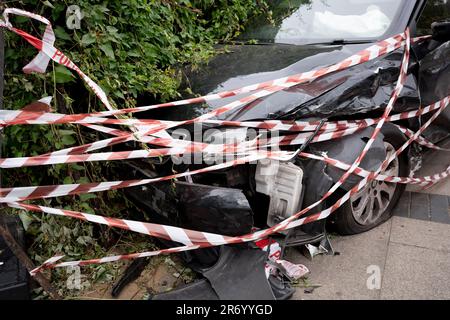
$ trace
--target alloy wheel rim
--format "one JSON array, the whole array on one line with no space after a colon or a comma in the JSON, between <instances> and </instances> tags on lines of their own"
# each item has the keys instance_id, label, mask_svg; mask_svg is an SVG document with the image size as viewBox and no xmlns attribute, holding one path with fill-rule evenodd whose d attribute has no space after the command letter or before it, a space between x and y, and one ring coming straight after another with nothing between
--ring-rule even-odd
<instances>
[{"instance_id":1,"label":"alloy wheel rim","mask_svg":"<svg viewBox=\"0 0 450 320\"><path fill-rule=\"evenodd\" d=\"M362 190L350 197L350 204L353 216L357 223L364 226L373 224L382 216L391 202L397 187L397 183L392 183L381 181L373 180L366 185ZM399 176L399 158L396 156L386 169L381 172L380 174L388 176ZM387 158L389 158L395 153L395 149L389 142L384 142Z\"/></svg>"}]
</instances>

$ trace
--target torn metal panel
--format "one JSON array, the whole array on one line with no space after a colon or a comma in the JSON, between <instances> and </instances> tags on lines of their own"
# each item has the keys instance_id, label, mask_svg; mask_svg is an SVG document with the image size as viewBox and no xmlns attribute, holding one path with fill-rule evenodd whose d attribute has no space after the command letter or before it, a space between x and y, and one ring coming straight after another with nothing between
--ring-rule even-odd
<instances>
[{"instance_id":1,"label":"torn metal panel","mask_svg":"<svg viewBox=\"0 0 450 320\"><path fill-rule=\"evenodd\" d=\"M317 245L310 244L307 244L303 246L303 254L308 258L311 260L316 256L322 254L331 255L335 255L335 251L331 244L329 237L326 233L324 237Z\"/></svg>"},{"instance_id":2,"label":"torn metal panel","mask_svg":"<svg viewBox=\"0 0 450 320\"><path fill-rule=\"evenodd\" d=\"M331 177L325 172L327 166L325 162L319 161L308 161L305 165L305 181L304 181L306 193L304 194L303 207L306 207L318 201L329 190L332 185L333 181Z\"/></svg>"},{"instance_id":3,"label":"torn metal panel","mask_svg":"<svg viewBox=\"0 0 450 320\"><path fill-rule=\"evenodd\" d=\"M428 105L443 98L449 94L450 90L450 41L449 41L442 44L425 56L420 62L419 83L423 105ZM450 121L450 117L446 119ZM447 117L449 116L447 112Z\"/></svg>"},{"instance_id":4,"label":"torn metal panel","mask_svg":"<svg viewBox=\"0 0 450 320\"><path fill-rule=\"evenodd\" d=\"M265 272L265 264L267 260L267 253L261 250L248 247L237 247L225 246L221 248L220 257L216 264L202 273L205 278L172 291L156 295L152 298L155 300L168 300L177 299L196 300L200 299L207 300L264 300L287 299L296 291L287 284L279 279L273 277L267 278Z\"/></svg>"},{"instance_id":5,"label":"torn metal panel","mask_svg":"<svg viewBox=\"0 0 450 320\"><path fill-rule=\"evenodd\" d=\"M184 228L197 230L231 236L236 236L249 233L253 225L253 213L247 199L241 190L237 189L216 187L211 186L178 182L175 186L179 201L178 204L179 224Z\"/></svg>"},{"instance_id":6,"label":"torn metal panel","mask_svg":"<svg viewBox=\"0 0 450 320\"><path fill-rule=\"evenodd\" d=\"M238 189L220 187L177 181L174 186L164 183L142 187L131 188L126 192L134 201L155 213L151 215L152 221L164 223L189 229L230 236L237 236L249 233L254 225L253 212L247 199L242 190ZM216 246L184 252L181 255L191 268L199 272L212 266L219 259L219 250ZM170 247L169 241L160 241Z\"/></svg>"},{"instance_id":7,"label":"torn metal panel","mask_svg":"<svg viewBox=\"0 0 450 320\"><path fill-rule=\"evenodd\" d=\"M401 52L394 52L386 57L347 69L341 72L335 73L315 81L322 82L326 81L330 83L340 82L340 84L327 92L303 104L281 116L283 118L287 118L300 119L312 117L317 118L333 118L345 116L353 117L357 113L362 114L372 112L386 107L395 86L395 83L398 77L402 54ZM397 112L415 109L419 106L419 99L415 78L410 75L394 109Z\"/></svg>"},{"instance_id":8,"label":"torn metal panel","mask_svg":"<svg viewBox=\"0 0 450 320\"><path fill-rule=\"evenodd\" d=\"M419 84L423 105L437 101L448 95L450 92L450 41L448 41L438 46L424 57L420 62ZM429 140L433 142L438 142L449 136L450 109L446 108L433 123L424 133L424 136ZM429 116L424 116L421 122L428 120Z\"/></svg>"},{"instance_id":9,"label":"torn metal panel","mask_svg":"<svg viewBox=\"0 0 450 320\"><path fill-rule=\"evenodd\" d=\"M231 300L251 299L258 300L274 300L275 298L267 279L264 270L268 254L258 249L241 249L225 246L216 265L203 274L209 281L220 299Z\"/></svg>"},{"instance_id":10,"label":"torn metal panel","mask_svg":"<svg viewBox=\"0 0 450 320\"><path fill-rule=\"evenodd\" d=\"M152 219L170 221L170 223L184 228L232 236L244 234L250 232L253 225L253 212L243 191L239 189L227 188L191 183L177 181L174 186L169 183L162 183L140 187L131 188L127 190L127 194L140 204L151 210L157 214L152 216Z\"/></svg>"}]
</instances>

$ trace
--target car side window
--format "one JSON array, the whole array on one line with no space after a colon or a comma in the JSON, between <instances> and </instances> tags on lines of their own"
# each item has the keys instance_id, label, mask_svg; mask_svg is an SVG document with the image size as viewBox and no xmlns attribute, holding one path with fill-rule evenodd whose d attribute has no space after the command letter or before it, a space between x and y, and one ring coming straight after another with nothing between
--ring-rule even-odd
<instances>
[{"instance_id":1,"label":"car side window","mask_svg":"<svg viewBox=\"0 0 450 320\"><path fill-rule=\"evenodd\" d=\"M418 21L417 26L417 35L419 36L428 35L432 35L431 24L434 22L442 21L446 20L450 20L450 0L428 0L426 5Z\"/></svg>"}]
</instances>

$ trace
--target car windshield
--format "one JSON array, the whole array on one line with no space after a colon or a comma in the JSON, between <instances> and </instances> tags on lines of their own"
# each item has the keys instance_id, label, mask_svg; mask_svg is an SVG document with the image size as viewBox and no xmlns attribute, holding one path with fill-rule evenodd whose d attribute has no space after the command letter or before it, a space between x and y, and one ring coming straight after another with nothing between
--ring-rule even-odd
<instances>
[{"instance_id":1,"label":"car windshield","mask_svg":"<svg viewBox=\"0 0 450 320\"><path fill-rule=\"evenodd\" d=\"M377 39L387 33L403 7L405 0L291 0L283 0L279 1L271 1L272 22L261 16L250 21L240 39L245 41L254 40L262 42L295 44L306 43L341 41L356 41Z\"/></svg>"}]
</instances>

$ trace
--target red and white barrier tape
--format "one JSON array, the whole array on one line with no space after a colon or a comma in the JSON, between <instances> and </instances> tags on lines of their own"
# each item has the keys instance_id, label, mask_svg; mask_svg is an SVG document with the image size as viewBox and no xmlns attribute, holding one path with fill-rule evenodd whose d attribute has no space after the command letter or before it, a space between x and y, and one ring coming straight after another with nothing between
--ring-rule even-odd
<instances>
[{"instance_id":1,"label":"red and white barrier tape","mask_svg":"<svg viewBox=\"0 0 450 320\"><path fill-rule=\"evenodd\" d=\"M77 72L110 111L89 114L65 115L46 112L20 111L0 111L0 125L78 123L100 131L112 134L116 137L35 157L0 159L0 167L5 168L84 161L114 160L196 152L227 153L241 152L244 156L239 159L193 171L158 178L83 184L10 188L0 190L0 202L16 208L68 216L173 240L186 246L155 251L56 264L62 256L54 257L32 272L34 274L43 268L47 268L108 262L189 250L205 247L258 240L274 233L326 218L372 179L404 183L434 183L448 176L450 168L442 174L421 178L409 178L380 176L381 171L412 142L416 141L428 147L439 148L419 136L449 103L449 96L437 103L422 109L391 116L391 112L405 82L409 59L411 41L409 31L380 42L338 63L326 68L202 97L149 106L117 110L113 110L104 92L67 57L53 46L54 38L49 21L42 17L17 9L6 9L0 26L5 27L21 36L39 50L39 55L27 67L27 71L43 72L51 59ZM318 122L301 122L289 123L281 121L246 122L219 121L212 118L272 93L319 78L327 74L367 62L402 47L405 49L398 82L381 118L377 119L331 122L323 126L312 142L331 140L375 124L375 129L365 147L354 163L350 165L333 159L304 153L299 155L312 159L324 161L346 171L336 184L318 201L278 224L270 228L239 237L231 237L178 228L120 219L115 219L71 211L24 204L19 201L93 192L136 186L225 168L265 158L287 160L296 154L283 151L256 151L251 143L243 145L211 145L158 137L161 131L180 125L201 122L223 125L252 127L274 131L313 131L318 127ZM400 128L410 139L374 172L369 172L358 167L386 122L418 116L435 110L439 110L415 133L405 128ZM124 119L108 119L102 117L209 101L251 92L254 93L194 119L182 121L172 121ZM364 178L331 207L306 218L299 218L324 201L340 187L352 173ZM26 16L40 21L47 25L42 41L21 30L12 27L8 20L9 13ZM89 154L84 153L115 144L133 140L172 148ZM262 146L303 144L309 136L306 132L272 139L258 142ZM94 124L115 124L133 126L134 133L98 126Z\"/></svg>"},{"instance_id":2,"label":"red and white barrier tape","mask_svg":"<svg viewBox=\"0 0 450 320\"><path fill-rule=\"evenodd\" d=\"M124 229L157 237L171 240L185 244L197 244L201 245L205 244L218 245L225 244L233 238L216 234L208 233L169 226L124 219L113 218L96 214L96 215L64 209L58 209L37 205L27 204L20 202L9 202L5 205L15 208L55 215L65 216ZM441 180L450 174L450 166L446 171L439 175L417 178L413 178L393 177L380 175L373 179L380 181L417 184ZM343 170L348 170L350 165L337 160L322 156L318 156L302 152L301 156L312 159L325 161L327 163ZM358 175L365 178L374 173L360 168L354 172Z\"/></svg>"},{"instance_id":3,"label":"red and white barrier tape","mask_svg":"<svg viewBox=\"0 0 450 320\"><path fill-rule=\"evenodd\" d=\"M187 154L196 152L211 153L218 153L222 154L239 152L251 151L253 145L257 144L261 149L261 147L277 145L300 145L308 140L309 134L305 133L301 133L296 135L283 136L266 140L256 140L240 145L223 145L202 143L170 138L157 138L149 136L144 136L139 139L140 142L161 146L170 147L162 149L139 150L116 152L108 152L89 154L78 154L82 152L73 153L74 148L69 148L41 156L23 157L0 159L0 168L11 168L65 163L118 160L144 158L183 154ZM330 127L325 125L314 138L310 143L325 141L339 138L346 135L352 134L356 131L373 125L379 121L375 119L365 119L350 122L342 121L332 123ZM446 99L440 101L417 111L402 113L388 118L388 120L395 121L398 119L405 119L414 117L428 113L437 110ZM124 131L96 125L86 125L90 128L120 137L126 136L135 141L135 138ZM110 146L111 138L75 148L85 147L89 152L102 148L106 145ZM418 136L416 141L423 146L434 149L444 151L450 151L445 149L436 146L421 136ZM397 125L400 131L409 136L415 134L411 130ZM257 126L266 122L252 122L249 126ZM242 126L246 126L246 122L238 122ZM337 131L332 131L331 127L337 129ZM289 124L281 124L285 127ZM294 131L300 131L295 128ZM312 126L317 127L313 123Z\"/></svg>"},{"instance_id":4,"label":"red and white barrier tape","mask_svg":"<svg viewBox=\"0 0 450 320\"><path fill-rule=\"evenodd\" d=\"M37 15L18 9L10 8L3 11L4 21L0 26L5 27L21 36L42 53L49 57L54 61L76 71L87 84L96 94L102 102L111 111L80 115L72 115L72 119L76 118L80 120L86 117L103 115L104 116L131 113L149 110L164 107L184 105L215 100L250 92L257 91L255 94L235 101L223 107L216 109L210 113L199 117L202 120L210 118L231 110L245 103L251 102L256 99L299 84L314 80L325 75L367 62L385 54L392 52L401 47L405 41L405 35L401 34L382 41L346 59L341 62L325 68L278 79L244 87L242 88L196 98L150 106L117 110L113 110L103 90L86 75L65 55L60 51L54 47L52 42L48 42L45 38L41 40L21 30L14 28L9 22L8 16L11 14L23 15L38 20L51 27L50 22L46 19ZM48 62L43 67L34 69L33 71L39 72L47 66ZM49 119L47 119L49 124L56 119L51 114ZM36 118L46 119L46 115L38 114ZM12 122L15 118L10 119Z\"/></svg>"},{"instance_id":5,"label":"red and white barrier tape","mask_svg":"<svg viewBox=\"0 0 450 320\"><path fill-rule=\"evenodd\" d=\"M123 188L139 186L151 183L169 180L197 174L219 170L258 160L269 158L284 161L290 160L297 153L291 152L289 153L281 151L264 151L260 150L251 155L242 157L234 160L195 170L170 175L162 177L147 179L127 180L80 184L70 184L26 187L8 188L0 188L0 203L12 202L56 197L61 196L71 195L121 189Z\"/></svg>"}]
</instances>

